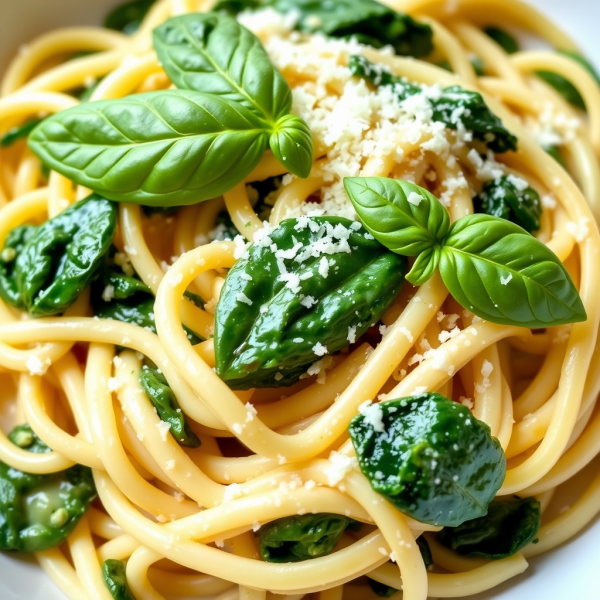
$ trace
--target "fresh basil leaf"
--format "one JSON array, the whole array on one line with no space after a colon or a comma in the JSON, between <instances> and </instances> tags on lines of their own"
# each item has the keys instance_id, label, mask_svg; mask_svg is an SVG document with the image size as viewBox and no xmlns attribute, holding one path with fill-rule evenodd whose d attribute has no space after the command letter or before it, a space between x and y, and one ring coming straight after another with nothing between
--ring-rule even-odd
<instances>
[{"instance_id":1,"label":"fresh basil leaf","mask_svg":"<svg viewBox=\"0 0 600 600\"><path fill-rule=\"evenodd\" d=\"M28 226L27 225L17 227L9 231L2 250L0 254L0 295L5 302L21 310L25 308L21 294L17 286L16 277L16 258L21 253L36 230L36 226Z\"/></svg>"},{"instance_id":2,"label":"fresh basil leaf","mask_svg":"<svg viewBox=\"0 0 600 600\"><path fill-rule=\"evenodd\" d=\"M180 445L193 448L199 447L201 444L200 440L190 428L185 416L179 407L176 398L165 377L158 369L152 369L147 366L143 366L139 376L139 380L142 387L155 408L159 417L170 426L170 432L173 437Z\"/></svg>"},{"instance_id":3,"label":"fresh basil leaf","mask_svg":"<svg viewBox=\"0 0 600 600\"><path fill-rule=\"evenodd\" d=\"M447 211L439 201L427 190L409 182L380 177L344 178L344 187L357 213L365 227L376 239L392 251L405 256L416 256L441 244L450 229L450 219Z\"/></svg>"},{"instance_id":4,"label":"fresh basil leaf","mask_svg":"<svg viewBox=\"0 0 600 600\"><path fill-rule=\"evenodd\" d=\"M241 258L229 272L215 312L215 353L217 374L233 389L289 385L326 353L331 354L349 345L351 340L360 338L372 324L378 321L400 291L406 266L405 259L389 252L357 223L339 217L301 217L297 219L287 219L248 249L247 256Z\"/></svg>"},{"instance_id":5,"label":"fresh basil leaf","mask_svg":"<svg viewBox=\"0 0 600 600\"><path fill-rule=\"evenodd\" d=\"M89 468L76 465L64 471L41 475L25 473L0 461L0 551L14 551L27 553L43 551L62 544L74 529L96 495L93 479ZM28 425L21 425L13 430L8 436L9 440L19 447L33 453L45 453L51 451L38 437Z\"/></svg>"},{"instance_id":6,"label":"fresh basil leaf","mask_svg":"<svg viewBox=\"0 0 600 600\"><path fill-rule=\"evenodd\" d=\"M330 37L341 38L355 38L361 43L378 48L389 45L393 47L397 54L418 57L428 56L433 49L433 33L430 27L373 0L337 0L329 2L323 2L319 0L220 0L213 10L226 12L234 15L243 10L253 10L270 7L281 13L295 12L301 15L296 29L308 33L322 33Z\"/></svg>"},{"instance_id":7,"label":"fresh basil leaf","mask_svg":"<svg viewBox=\"0 0 600 600\"><path fill-rule=\"evenodd\" d=\"M454 223L441 251L440 272L443 280L451 295L463 306L483 319L496 323L534 328L542 328L587 320L586 312L578 293L567 271L556 255L542 243L518 226L508 221L487 215L477 214L464 217Z\"/></svg>"},{"instance_id":8,"label":"fresh basil leaf","mask_svg":"<svg viewBox=\"0 0 600 600\"><path fill-rule=\"evenodd\" d=\"M512 221L530 233L536 232L540 227L540 220L542 212L542 207L538 193L532 188L528 186L524 189L515 185L515 179L508 176L503 176L494 180L485 183L480 194L473 199L476 211Z\"/></svg>"},{"instance_id":9,"label":"fresh basil leaf","mask_svg":"<svg viewBox=\"0 0 600 600\"><path fill-rule=\"evenodd\" d=\"M487 26L483 31L499 45L507 54L513 54L519 51L519 44L515 37L513 36L505 30L494 26Z\"/></svg>"},{"instance_id":10,"label":"fresh basil leaf","mask_svg":"<svg viewBox=\"0 0 600 600\"><path fill-rule=\"evenodd\" d=\"M498 440L492 437L488 426L475 418L467 408L436 393L427 393L421 395L383 402L368 407L351 421L349 430L361 470L376 491L407 515L421 522L439 526L457 526L465 521L485 515L489 505L504 480L506 464L504 454Z\"/></svg>"},{"instance_id":11,"label":"fresh basil leaf","mask_svg":"<svg viewBox=\"0 0 600 600\"><path fill-rule=\"evenodd\" d=\"M45 119L29 136L29 146L47 165L75 182L90 188L113 200L159 206L167 206L189 204L217 197L243 180L259 162L268 144L268 135L259 119L241 106L212 95L194 91L165 90L135 95L120 99L86 103L57 113Z\"/></svg>"},{"instance_id":12,"label":"fresh basil leaf","mask_svg":"<svg viewBox=\"0 0 600 600\"><path fill-rule=\"evenodd\" d=\"M542 70L535 73L551 86L571 104L577 108L586 111L585 103L577 88L566 78L558 74L551 71ZM559 50L558 53L570 58L587 70L600 87L600 76L591 63L583 56L579 52L564 50Z\"/></svg>"},{"instance_id":13,"label":"fresh basil leaf","mask_svg":"<svg viewBox=\"0 0 600 600\"><path fill-rule=\"evenodd\" d=\"M271 125L289 113L292 102L291 89L283 77L273 65L257 37L230 17L213 13L191 13L170 19L153 31L154 46L161 62L169 77L178 88L213 94L240 104Z\"/></svg>"},{"instance_id":14,"label":"fresh basil leaf","mask_svg":"<svg viewBox=\"0 0 600 600\"><path fill-rule=\"evenodd\" d=\"M277 563L297 562L316 558L330 554L335 548L350 521L347 517L328 513L320 513L286 517L273 521L262 526L258 532L261 556L265 561Z\"/></svg>"},{"instance_id":15,"label":"fresh basil leaf","mask_svg":"<svg viewBox=\"0 0 600 600\"><path fill-rule=\"evenodd\" d=\"M431 278L438 268L440 256L440 249L438 248L426 250L419 254L409 272L406 276L406 280L414 286L420 286L427 282Z\"/></svg>"},{"instance_id":16,"label":"fresh basil leaf","mask_svg":"<svg viewBox=\"0 0 600 600\"><path fill-rule=\"evenodd\" d=\"M104 583L108 590L114 600L136 600L127 582L125 565L122 561L114 559L107 559L102 566L102 574Z\"/></svg>"},{"instance_id":17,"label":"fresh basil leaf","mask_svg":"<svg viewBox=\"0 0 600 600\"><path fill-rule=\"evenodd\" d=\"M508 501L500 501L492 503L489 508L487 515L463 523L457 527L444 528L437 536L440 543L461 555L472 557L482 557L494 560L506 558L515 554L528 544L536 535L541 523L541 510L540 503L534 498L527 498Z\"/></svg>"},{"instance_id":18,"label":"fresh basil leaf","mask_svg":"<svg viewBox=\"0 0 600 600\"><path fill-rule=\"evenodd\" d=\"M90 284L110 247L115 233L117 221L117 208L115 204L97 195L92 194L30 232L27 242L17 255L14 270L15 283L20 297L20 304L34 317L60 314L76 301L83 290Z\"/></svg>"},{"instance_id":19,"label":"fresh basil leaf","mask_svg":"<svg viewBox=\"0 0 600 600\"><path fill-rule=\"evenodd\" d=\"M305 121L294 115L287 115L277 122L276 129L271 135L269 143L273 155L291 172L302 178L308 177L311 171L313 154L313 143L309 127Z\"/></svg>"},{"instance_id":20,"label":"fresh basil leaf","mask_svg":"<svg viewBox=\"0 0 600 600\"><path fill-rule=\"evenodd\" d=\"M127 35L131 35L137 31L146 15L156 0L134 0L118 6L108 14L104 22L104 27L122 32Z\"/></svg>"},{"instance_id":21,"label":"fresh basil leaf","mask_svg":"<svg viewBox=\"0 0 600 600\"><path fill-rule=\"evenodd\" d=\"M10 129L0 137L0 146L4 148L9 147L20 140L28 137L38 124L42 122L42 119L32 119L21 125Z\"/></svg>"},{"instance_id":22,"label":"fresh basil leaf","mask_svg":"<svg viewBox=\"0 0 600 600\"><path fill-rule=\"evenodd\" d=\"M447 128L456 130L460 121L464 128L473 133L473 138L482 142L491 150L497 153L517 150L517 138L504 127L501 120L491 111L479 93L468 91L459 86L455 85L443 89L439 97L423 99L431 105L433 121L443 123ZM371 63L363 57L354 55L350 57L348 65L353 75L363 78L376 87L385 86L393 87L393 91L401 102L412 96L423 93L419 86L408 82L405 78L395 76L390 73L382 66Z\"/></svg>"},{"instance_id":23,"label":"fresh basil leaf","mask_svg":"<svg viewBox=\"0 0 600 600\"><path fill-rule=\"evenodd\" d=\"M293 173L301 177L308 177L312 165L313 145L309 127L301 118L288 114L291 108L292 99L290 86L272 63L258 38L231 17L215 13L194 13L171 18L154 31L154 45L160 60L168 75L177 87L209 93L241 105L256 116L270 133L270 145L275 157Z\"/></svg>"}]
</instances>

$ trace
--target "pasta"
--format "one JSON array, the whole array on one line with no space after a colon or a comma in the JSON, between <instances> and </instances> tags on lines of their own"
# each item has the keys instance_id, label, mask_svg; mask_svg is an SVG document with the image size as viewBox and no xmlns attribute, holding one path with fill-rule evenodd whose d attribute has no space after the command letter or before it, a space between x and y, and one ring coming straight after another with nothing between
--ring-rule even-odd
<instances>
[{"instance_id":1,"label":"pasta","mask_svg":"<svg viewBox=\"0 0 600 600\"><path fill-rule=\"evenodd\" d=\"M600 355L597 344L600 304L595 273L600 245L600 87L585 64L559 52L513 49L504 28L522 27L563 52L578 51L571 39L543 16L518 0L405 0L393 2L382 23L400 11L413 17L412 51L405 51L393 37L373 41L373 32L331 27L329 17L282 11L279 2L243 2L237 20L219 15L202 34L207 40L218 27L240 28L248 57L266 51L261 78L211 94L191 82L213 68L187 58L173 19L210 11L214 3L201 0L162 0L132 3L141 20L131 35L110 29L82 27L50 32L31 42L7 68L0 88L0 217L0 401L9 434L0 432L0 462L34 478L63 472L79 501L75 520L51 493L24 520L44 514L57 532L54 546L26 546L67 598L158 600L184 596L265 600L274 594L330 600L392 596L401 588L404 600L461 597L485 591L527 570L529 557L551 550L583 529L599 511L600 478L590 476L579 498L561 514L556 500L576 475L597 468L600 449ZM404 398L434 405L447 437L454 426L447 398L473 430L460 428L460 437L482 436L481 455L497 456L478 476L502 468L496 488L488 481L483 510L458 521L421 518L432 499L402 504L406 487L383 492L360 435L381 443L407 405ZM519 269L501 271L494 286L509 309L489 301L482 309L474 292L462 292L445 249L460 243L458 223L477 225L469 216L486 212L494 218L482 239L503 226L497 245L510 236L534 251L560 282L543 284L560 300L510 297ZM403 197L405 211L429 206L430 247L406 252L394 230L379 231L384 208L374 219L356 199L363 184L380 197ZM195 148L154 150L167 137L162 124L195 135L181 113L218 106L220 120L202 153L220 152L200 178L184 170ZM461 527L517 506L516 494L538 522L521 544L497 531L487 549L465 550ZM332 302L328 314L302 285L331 285L349 255L347 280L357 281L377 261L378 274L351 289L352 311ZM332 546L299 559L281 529L324 514ZM279 89L277 70L292 92L288 103L274 94L271 108L254 107L237 87ZM113 162L92 152L86 137L106 135L124 146ZM298 321L275 303L254 308L271 298L269 284L317 321ZM261 330L281 309L292 332L261 345ZM230 152L223 138L232 104L245 146ZM254 359L269 355L258 371L239 362L253 347ZM99 257L87 273L78 243ZM415 50L423 30L432 32L432 49ZM305 250L316 260L310 273L299 258ZM70 285L78 292L57 309ZM134 146L147 130L157 136ZM474 118L489 119L479 133ZM279 267L281 286L268 272Z\"/></svg>"}]
</instances>

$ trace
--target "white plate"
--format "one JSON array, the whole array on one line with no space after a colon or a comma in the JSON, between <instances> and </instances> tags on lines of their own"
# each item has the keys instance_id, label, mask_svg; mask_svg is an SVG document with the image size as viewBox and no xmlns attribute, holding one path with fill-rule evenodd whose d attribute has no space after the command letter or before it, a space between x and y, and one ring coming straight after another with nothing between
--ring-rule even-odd
<instances>
[{"instance_id":1,"label":"white plate","mask_svg":"<svg viewBox=\"0 0 600 600\"><path fill-rule=\"evenodd\" d=\"M597 519L584 533L547 555L532 560L526 573L487 593L471 597L472 600L600 600L600 520ZM123 0L96 0L83 2L79 0L0 0L0 65L4 65L20 45L49 29L73 25L99 23L110 7L120 4ZM557 22L576 39L596 65L600 68L600 39L598 33L600 18L600 2L593 0L529 0ZM0 554L0 600L66 600L64 596L43 573L34 562L25 558Z\"/></svg>"}]
</instances>

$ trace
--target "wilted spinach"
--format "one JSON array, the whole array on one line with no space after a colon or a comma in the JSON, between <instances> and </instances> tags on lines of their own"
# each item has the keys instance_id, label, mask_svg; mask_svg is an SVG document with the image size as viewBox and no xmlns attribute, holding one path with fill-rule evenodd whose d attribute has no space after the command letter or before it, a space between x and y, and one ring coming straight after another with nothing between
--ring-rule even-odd
<instances>
[{"instance_id":1,"label":"wilted spinach","mask_svg":"<svg viewBox=\"0 0 600 600\"><path fill-rule=\"evenodd\" d=\"M102 566L102 574L104 582L111 595L114 600L136 600L127 582L125 565L122 561L114 559L107 559Z\"/></svg>"},{"instance_id":2,"label":"wilted spinach","mask_svg":"<svg viewBox=\"0 0 600 600\"><path fill-rule=\"evenodd\" d=\"M293 11L301 16L296 27L300 31L308 33L322 33L328 36L338 38L355 38L361 43L377 48L389 45L393 47L397 54L419 57L427 56L433 49L433 31L428 25L414 20L408 15L395 11L391 8L373 0L219 0L213 10L235 15L243 10L253 10L270 7L283 14Z\"/></svg>"},{"instance_id":3,"label":"wilted spinach","mask_svg":"<svg viewBox=\"0 0 600 600\"><path fill-rule=\"evenodd\" d=\"M62 543L73 530L81 517L87 510L96 493L90 469L79 464L61 472L44 475L24 473L0 461L0 550L9 550L21 552L38 552L54 547ZM36 453L43 453L51 451L26 424L13 429L8 437L16 445L26 450Z\"/></svg>"},{"instance_id":4,"label":"wilted spinach","mask_svg":"<svg viewBox=\"0 0 600 600\"><path fill-rule=\"evenodd\" d=\"M147 396L155 408L159 417L170 426L170 432L173 437L180 445L195 448L201 445L200 440L190 428L185 416L179 407L176 398L165 377L158 369L153 369L145 365L143 366L139 376L139 381Z\"/></svg>"},{"instance_id":5,"label":"wilted spinach","mask_svg":"<svg viewBox=\"0 0 600 600\"><path fill-rule=\"evenodd\" d=\"M334 549L346 529L352 522L349 518L340 515L327 513L320 513L292 516L279 519L262 526L258 533L261 555L264 561L279 563L297 562L316 558L330 554Z\"/></svg>"},{"instance_id":6,"label":"wilted spinach","mask_svg":"<svg viewBox=\"0 0 600 600\"><path fill-rule=\"evenodd\" d=\"M457 130L459 121L465 129L472 132L473 138L482 142L492 151L499 153L517 150L517 138L504 127L501 121L489 108L480 93L468 91L459 86L455 85L443 89L439 97L428 98L432 111L432 120L443 124L450 129ZM399 100L403 101L412 96L422 93L422 87L409 82L405 78L396 76L387 71L384 67L372 63L362 56L354 55L349 58L349 67L353 75L364 79L377 87L385 86L392 88Z\"/></svg>"},{"instance_id":7,"label":"wilted spinach","mask_svg":"<svg viewBox=\"0 0 600 600\"><path fill-rule=\"evenodd\" d=\"M438 540L445 546L462 555L483 557L495 560L506 558L518 552L534 538L540 526L541 516L541 510L540 503L534 498L526 498L504 501L498 501L491 504L486 515L463 523L457 527L445 527L438 535Z\"/></svg>"},{"instance_id":8,"label":"wilted spinach","mask_svg":"<svg viewBox=\"0 0 600 600\"><path fill-rule=\"evenodd\" d=\"M435 525L456 526L466 521L486 514L489 505L504 480L506 463L503 451L497 439L492 437L488 426L475 418L467 408L436 393L426 393L421 395L383 402L368 407L351 421L349 430L361 470L375 491L381 494L403 512L419 521Z\"/></svg>"},{"instance_id":9,"label":"wilted spinach","mask_svg":"<svg viewBox=\"0 0 600 600\"><path fill-rule=\"evenodd\" d=\"M518 179L507 176L503 176L485 183L480 194L473 199L475 211L506 219L520 226L530 233L535 233L540 227L540 220L542 212L542 207L538 193L532 188L521 183Z\"/></svg>"},{"instance_id":10,"label":"wilted spinach","mask_svg":"<svg viewBox=\"0 0 600 600\"><path fill-rule=\"evenodd\" d=\"M339 351L361 336L372 324L377 322L398 294L403 282L406 263L404 259L390 252L372 238L359 223L337 217L301 217L297 219L287 219L256 242L229 272L215 314L215 353L217 374L234 389L291 385L316 361L325 355Z\"/></svg>"}]
</instances>

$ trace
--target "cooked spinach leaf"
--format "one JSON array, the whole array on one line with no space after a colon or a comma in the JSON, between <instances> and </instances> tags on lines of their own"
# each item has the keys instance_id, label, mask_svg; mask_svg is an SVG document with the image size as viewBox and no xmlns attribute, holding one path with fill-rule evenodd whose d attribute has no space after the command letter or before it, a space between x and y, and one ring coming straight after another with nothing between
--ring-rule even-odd
<instances>
[{"instance_id":1,"label":"cooked spinach leaf","mask_svg":"<svg viewBox=\"0 0 600 600\"><path fill-rule=\"evenodd\" d=\"M31 237L36 232L36 227L27 225L14 228L8 234L1 253L0 254L0 295L5 302L21 310L25 309L21 294L17 286L16 277L16 258L21 253Z\"/></svg>"},{"instance_id":2,"label":"cooked spinach leaf","mask_svg":"<svg viewBox=\"0 0 600 600\"><path fill-rule=\"evenodd\" d=\"M485 515L505 476L505 457L498 440L492 437L488 426L474 417L466 407L435 393L424 394L370 405L351 421L349 430L361 470L375 491L381 494L401 511L419 521L433 525L456 526L468 520Z\"/></svg>"},{"instance_id":3,"label":"cooked spinach leaf","mask_svg":"<svg viewBox=\"0 0 600 600\"><path fill-rule=\"evenodd\" d=\"M229 272L215 314L215 353L217 374L234 389L290 385L316 361L347 346L380 319L400 291L406 264L405 259L389 252L357 223L340 217L301 217L297 219L287 219L252 245Z\"/></svg>"},{"instance_id":4,"label":"cooked spinach leaf","mask_svg":"<svg viewBox=\"0 0 600 600\"><path fill-rule=\"evenodd\" d=\"M472 132L473 138L482 142L491 150L498 153L517 150L517 138L504 127L501 121L489 108L480 93L468 91L459 86L455 85L443 89L438 97L427 98L432 110L431 120L442 123L448 128L456 130L460 123L467 130ZM349 67L354 76L363 78L376 87L387 86L391 87L401 103L413 95L422 94L422 87L409 82L404 78L393 75L381 66L371 63L362 56L352 55L349 60Z\"/></svg>"},{"instance_id":5,"label":"cooked spinach leaf","mask_svg":"<svg viewBox=\"0 0 600 600\"><path fill-rule=\"evenodd\" d=\"M57 546L64 542L73 530L81 517L87 510L96 493L90 469L79 464L61 472L44 475L29 474L18 470L0 461L0 550L9 550L21 552L38 552ZM51 451L26 424L14 429L8 436L11 442L22 448L35 453L43 453Z\"/></svg>"},{"instance_id":6,"label":"cooked spinach leaf","mask_svg":"<svg viewBox=\"0 0 600 600\"><path fill-rule=\"evenodd\" d=\"M293 11L300 16L297 26L297 30L308 33L322 33L330 37L341 38L355 38L361 43L377 48L389 45L393 47L397 54L419 57L428 56L433 49L433 32L429 26L393 9L373 0L219 0L213 10L235 15L244 10L255 10L260 8L273 7L276 11L286 14Z\"/></svg>"},{"instance_id":7,"label":"cooked spinach leaf","mask_svg":"<svg viewBox=\"0 0 600 600\"><path fill-rule=\"evenodd\" d=\"M503 176L484 184L482 191L473 200L476 212L483 213L512 221L530 233L539 231L542 208L538 193L519 178L508 176Z\"/></svg>"},{"instance_id":8,"label":"cooked spinach leaf","mask_svg":"<svg viewBox=\"0 0 600 600\"><path fill-rule=\"evenodd\" d=\"M540 526L541 516L540 503L534 498L517 499L508 501L498 501L491 504L486 515L463 523L457 527L445 527L438 535L438 540L445 546L462 555L469 556L477 556L496 560L506 558L518 552L534 538Z\"/></svg>"},{"instance_id":9,"label":"cooked spinach leaf","mask_svg":"<svg viewBox=\"0 0 600 600\"><path fill-rule=\"evenodd\" d=\"M279 563L297 562L316 558L330 554L335 548L345 530L351 523L350 519L341 515L325 513L292 516L278 519L262 526L258 533L259 539L261 556L265 561Z\"/></svg>"},{"instance_id":10,"label":"cooked spinach leaf","mask_svg":"<svg viewBox=\"0 0 600 600\"><path fill-rule=\"evenodd\" d=\"M114 600L136 600L127 582L125 565L122 561L114 559L107 559L102 566L102 574L104 582L111 595Z\"/></svg>"}]
</instances>

